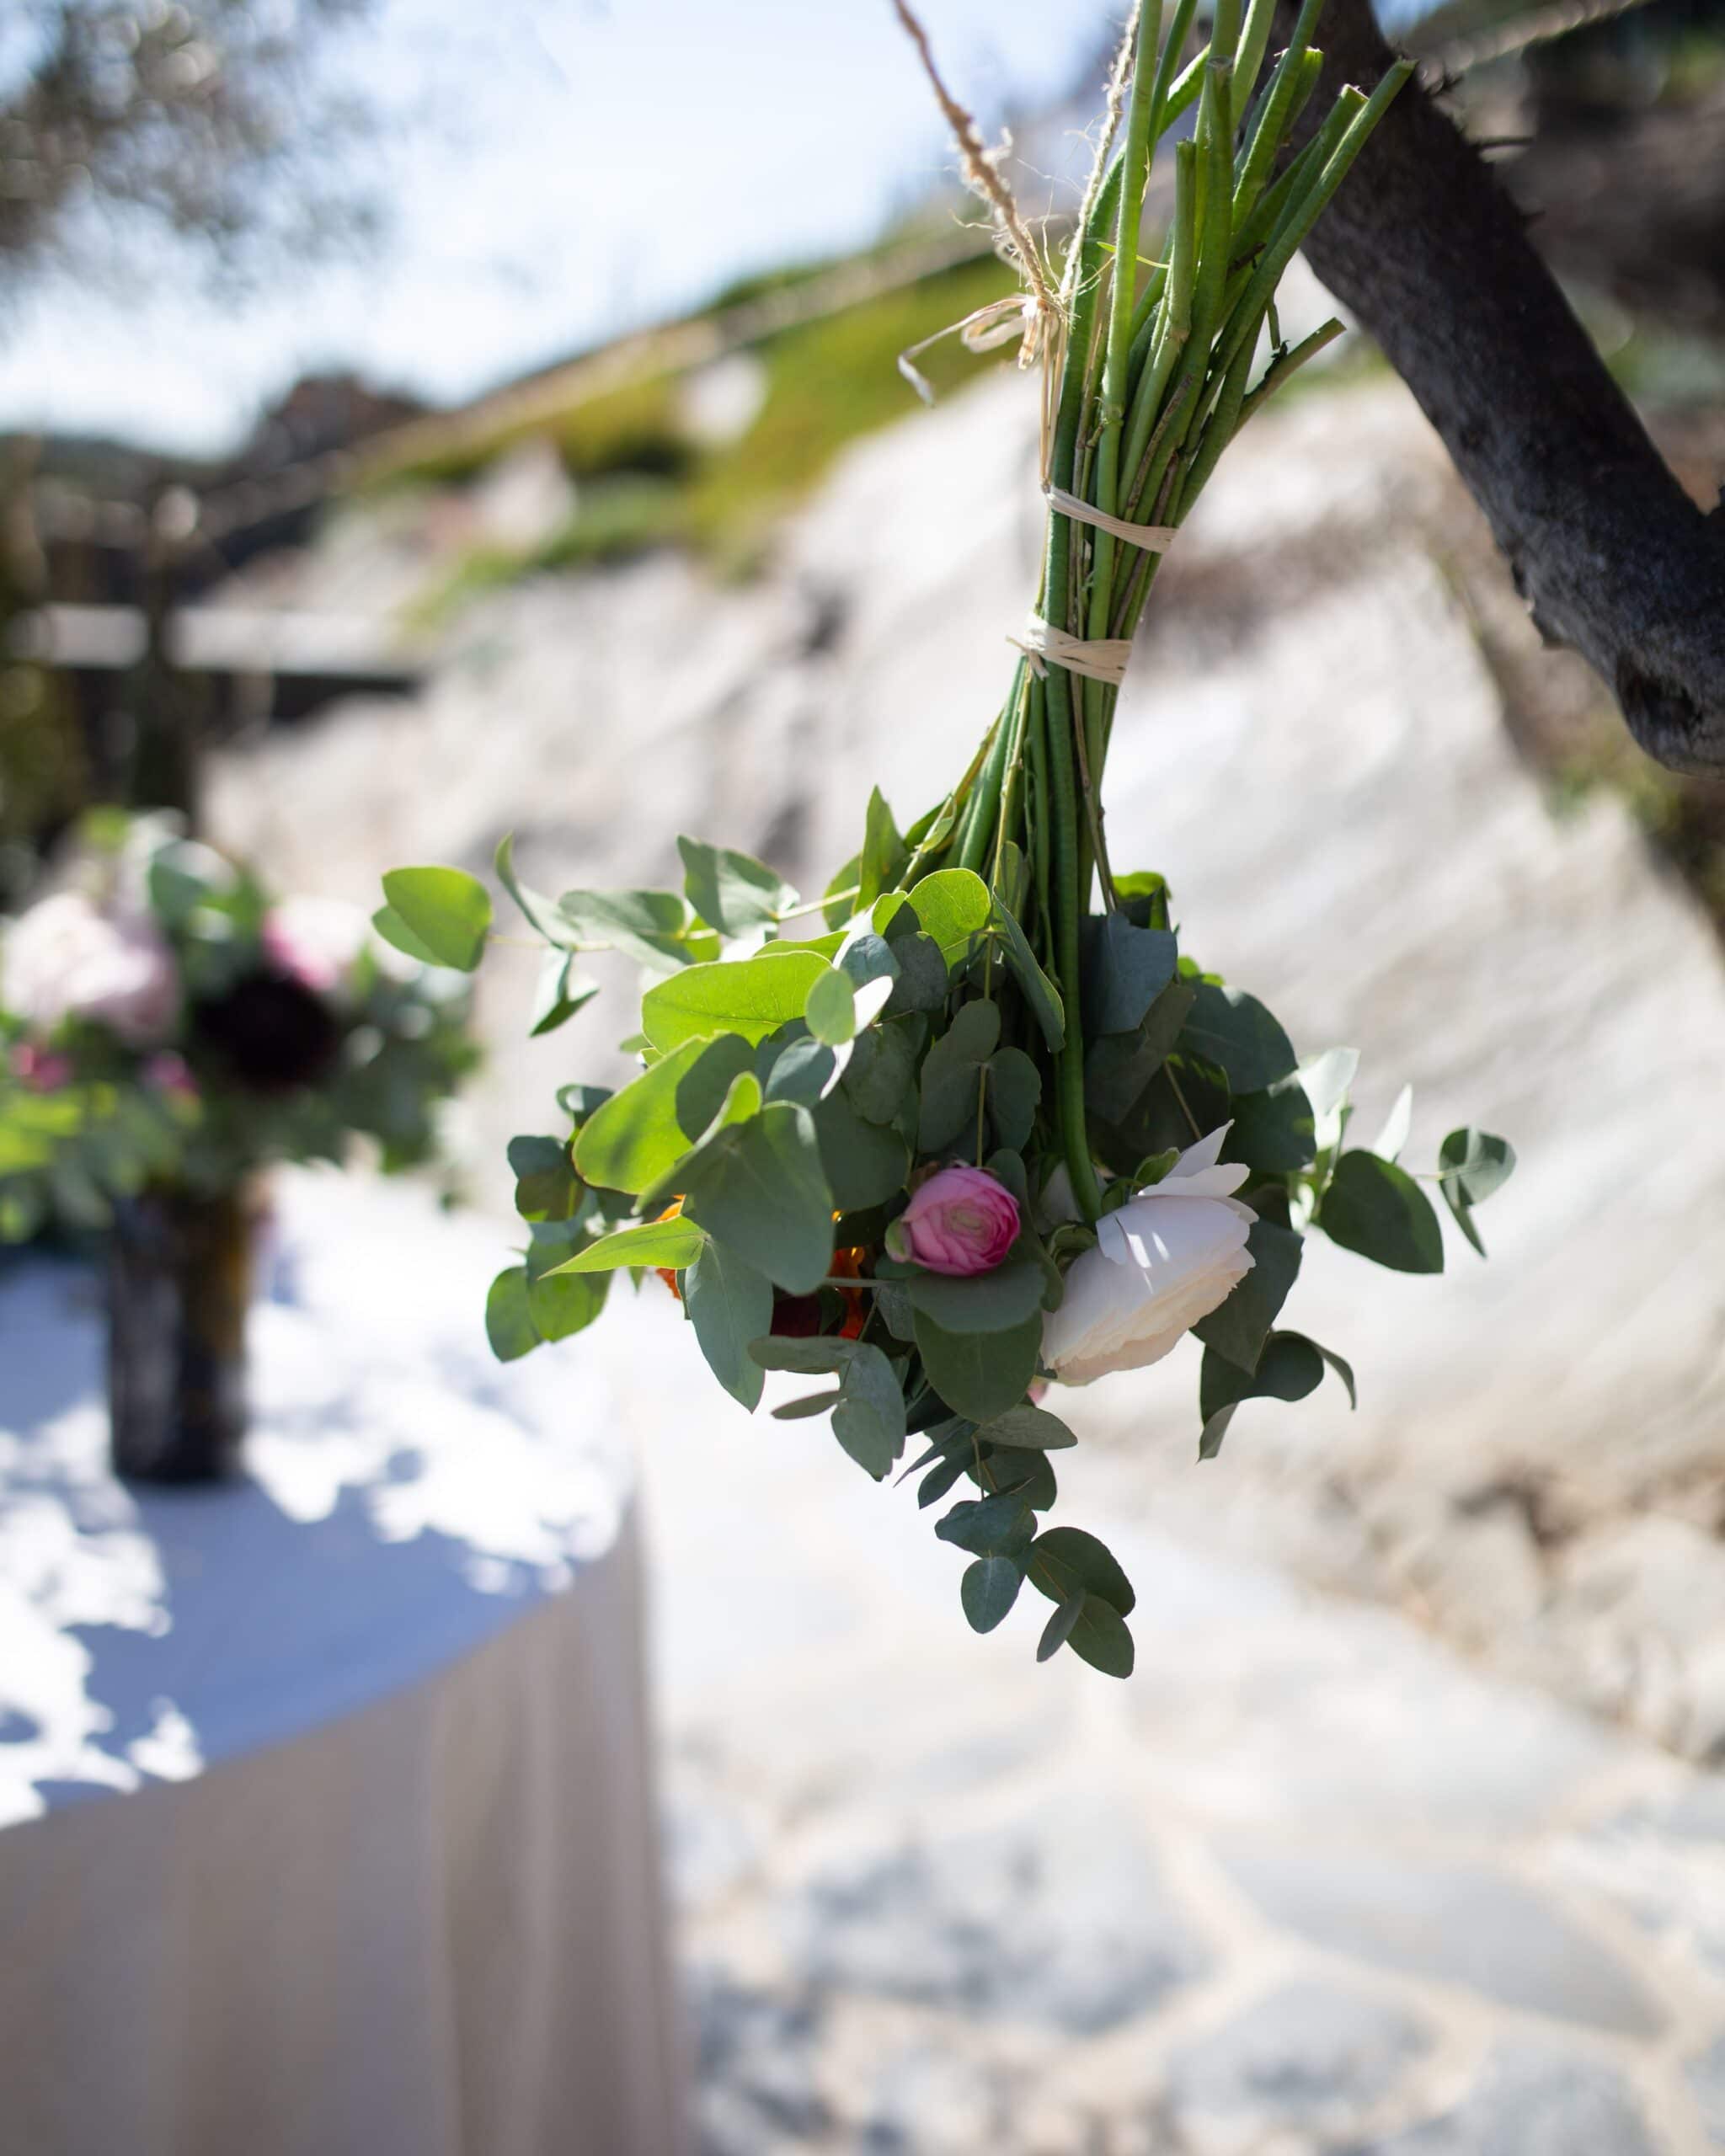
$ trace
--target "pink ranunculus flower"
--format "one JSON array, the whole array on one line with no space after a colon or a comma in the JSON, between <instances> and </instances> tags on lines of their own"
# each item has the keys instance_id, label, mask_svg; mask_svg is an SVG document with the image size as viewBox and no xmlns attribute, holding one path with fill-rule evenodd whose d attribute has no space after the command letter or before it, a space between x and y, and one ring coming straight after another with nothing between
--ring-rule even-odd
<instances>
[{"instance_id":1,"label":"pink ranunculus flower","mask_svg":"<svg viewBox=\"0 0 1725 2156\"><path fill-rule=\"evenodd\" d=\"M66 892L44 899L19 917L6 935L0 965L0 999L13 1014L44 1035L69 1017L105 1027L123 1043L142 1048L160 1041L170 1032L179 1007L180 987L172 952L152 918L132 912L119 917L102 911L81 893Z\"/></svg>"},{"instance_id":2,"label":"pink ranunculus flower","mask_svg":"<svg viewBox=\"0 0 1725 2156\"><path fill-rule=\"evenodd\" d=\"M148 1058L141 1072L142 1083L148 1089L168 1097L185 1100L196 1099L200 1091L197 1081L183 1056L172 1050L163 1050Z\"/></svg>"},{"instance_id":3,"label":"pink ranunculus flower","mask_svg":"<svg viewBox=\"0 0 1725 2156\"><path fill-rule=\"evenodd\" d=\"M267 955L277 968L315 995L328 995L346 979L368 941L370 923L362 910L344 901L310 894L286 898L269 910L262 923L261 939Z\"/></svg>"},{"instance_id":4,"label":"pink ranunculus flower","mask_svg":"<svg viewBox=\"0 0 1725 2156\"><path fill-rule=\"evenodd\" d=\"M994 1176L980 1168L954 1165L938 1171L917 1187L904 1213L888 1229L885 1244L894 1257L916 1262L930 1272L964 1278L991 1271L1003 1262L1020 1233L1021 1218L1017 1199Z\"/></svg>"}]
</instances>

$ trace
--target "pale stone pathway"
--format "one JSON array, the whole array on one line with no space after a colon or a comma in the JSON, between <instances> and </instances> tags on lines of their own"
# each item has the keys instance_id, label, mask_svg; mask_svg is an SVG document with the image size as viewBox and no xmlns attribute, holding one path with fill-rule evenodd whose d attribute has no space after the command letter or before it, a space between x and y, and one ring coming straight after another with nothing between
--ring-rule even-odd
<instances>
[{"instance_id":1,"label":"pale stone pathway","mask_svg":"<svg viewBox=\"0 0 1725 2156\"><path fill-rule=\"evenodd\" d=\"M957 1608L961 1555L936 1542L910 1491L874 1492L819 1426L716 1409L686 1334L653 1283L587 1342L628 1384L647 1474L672 1857L700 2042L701 2156L1661 2156L1725 2147L1725 1782L1458 1660L1395 1613L1345 1603L1109 1516L1106 1469L1068 1469L1069 1514L1107 1535L1137 1584L1138 1673L1118 1686L1065 1656L1039 1669L1032 1659L1042 1604L977 1640Z\"/></svg>"}]
</instances>

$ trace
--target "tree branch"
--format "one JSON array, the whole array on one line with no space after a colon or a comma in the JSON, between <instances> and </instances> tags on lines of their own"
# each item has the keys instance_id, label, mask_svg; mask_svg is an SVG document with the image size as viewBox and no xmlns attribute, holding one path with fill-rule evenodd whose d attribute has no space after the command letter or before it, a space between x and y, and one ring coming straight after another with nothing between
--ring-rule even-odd
<instances>
[{"instance_id":1,"label":"tree branch","mask_svg":"<svg viewBox=\"0 0 1725 2156\"><path fill-rule=\"evenodd\" d=\"M1542 635L1579 651L1612 686L1637 741L1655 759L1677 771L1725 777L1725 513L1702 514L1662 461L1528 238L1521 216L1484 161L1423 92L1412 83L1391 107L1306 248L1316 272L1375 336L1431 420L1486 516ZM1326 55L1321 91L1306 109L1315 115L1344 82L1370 87L1392 60L1365 0L1332 0L1319 29ZM1294 9L1283 0L1277 24L1284 40L1292 34Z\"/></svg>"}]
</instances>

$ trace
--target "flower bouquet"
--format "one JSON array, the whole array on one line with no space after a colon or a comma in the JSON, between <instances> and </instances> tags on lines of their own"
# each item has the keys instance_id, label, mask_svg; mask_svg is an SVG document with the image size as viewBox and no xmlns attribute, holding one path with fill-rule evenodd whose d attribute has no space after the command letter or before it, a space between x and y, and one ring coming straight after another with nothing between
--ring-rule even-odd
<instances>
[{"instance_id":1,"label":"flower bouquet","mask_svg":"<svg viewBox=\"0 0 1725 2156\"><path fill-rule=\"evenodd\" d=\"M1175 0L1165 37L1153 8L1132 24L1115 72L1096 171L1060 271L1044 262L969 118L933 77L973 185L987 200L1023 292L956 328L979 345L1009 329L1043 382L1043 483L1049 510L1039 595L1003 703L956 785L902 832L878 791L867 806L859 850L809 903L765 863L703 841L682 838L683 889L540 894L520 882L505 841L497 874L547 952L533 1030L558 1027L590 999L579 955L601 946L630 955L651 974L631 1041L641 1072L618 1091L565 1086L563 1129L510 1148L528 1248L493 1284L487 1317L495 1352L510 1358L593 1321L615 1271L654 1269L671 1285L718 1384L752 1410L772 1370L820 1381L775 1415L829 1417L837 1442L873 1480L915 1474L924 1508L964 1490L934 1531L968 1556L960 1600L975 1630L998 1625L1028 1582L1052 1603L1039 1656L1067 1646L1108 1673L1130 1672L1132 1588L1100 1540L1044 1518L1057 1497L1053 1455L1076 1443L1047 1390L1155 1362L1191 1331L1200 1341L1199 1456L1214 1457L1242 1401L1300 1399L1348 1364L1279 1321L1310 1232L1404 1272L1441 1271L1444 1235L1422 1183L1399 1164L1406 1102L1375 1149L1348 1143L1351 1050L1303 1063L1263 1002L1207 971L1189 950L1163 878L1111 861L1101 792L1119 685L1158 566L1233 435L1340 326L1286 345L1274 312L1278 279L1407 73L1343 93L1298 151L1290 136L1316 85L1316 0L1307 0L1290 46L1269 64L1270 0L1217 0L1209 43L1186 61L1194 0ZM444 964L477 964L491 920L485 887L451 868L420 867L386 877L381 933ZM1463 1129L1445 1140L1431 1181L1476 1248L1475 1209L1514 1165L1502 1139ZM1174 145L1172 219L1155 260L1140 252L1146 184L1157 141L1195 107L1191 131Z\"/></svg>"},{"instance_id":2,"label":"flower bouquet","mask_svg":"<svg viewBox=\"0 0 1725 2156\"><path fill-rule=\"evenodd\" d=\"M72 880L7 925L0 947L0 1241L20 1241L48 1224L109 1231L110 1384L115 1456L124 1471L189 1480L222 1471L243 1428L243 1322L249 1283L249 1179L270 1161L342 1159L355 1135L373 1140L384 1169L404 1168L435 1151L437 1107L474 1062L466 982L377 944L362 911L325 899L274 899L248 869L182 835L172 818L92 817Z\"/></svg>"}]
</instances>

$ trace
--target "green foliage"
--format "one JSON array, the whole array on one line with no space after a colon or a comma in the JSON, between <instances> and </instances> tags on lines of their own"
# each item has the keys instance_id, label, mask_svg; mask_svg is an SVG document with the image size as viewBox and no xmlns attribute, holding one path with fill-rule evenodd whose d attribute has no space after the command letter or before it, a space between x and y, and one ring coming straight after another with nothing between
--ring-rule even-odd
<instances>
[{"instance_id":1,"label":"green foliage","mask_svg":"<svg viewBox=\"0 0 1725 2156\"><path fill-rule=\"evenodd\" d=\"M1092 923L1084 989L1084 1006L1088 1029L1098 1035L1130 1034L1139 1027L1159 995L1174 979L1178 953L1176 937L1169 931L1137 927L1124 912L1115 911ZM1194 1011L1194 1027L1201 1022L1201 1013Z\"/></svg>"},{"instance_id":2,"label":"green foliage","mask_svg":"<svg viewBox=\"0 0 1725 2156\"><path fill-rule=\"evenodd\" d=\"M985 1634L997 1626L1012 1610L1025 1577L1022 1566L1008 1555L993 1555L979 1558L967 1568L961 1580L961 1601L965 1618L975 1631Z\"/></svg>"},{"instance_id":3,"label":"green foliage","mask_svg":"<svg viewBox=\"0 0 1725 2156\"><path fill-rule=\"evenodd\" d=\"M1253 1222L1247 1241L1253 1267L1235 1286L1220 1306L1192 1327L1194 1333L1210 1349L1245 1371L1254 1370L1269 1331L1298 1276L1304 1247L1300 1235L1262 1217Z\"/></svg>"},{"instance_id":4,"label":"green foliage","mask_svg":"<svg viewBox=\"0 0 1725 2156\"><path fill-rule=\"evenodd\" d=\"M387 905L373 919L379 933L413 958L466 972L474 971L482 958L492 917L491 898L482 884L464 872L441 866L389 871L382 879Z\"/></svg>"},{"instance_id":5,"label":"green foliage","mask_svg":"<svg viewBox=\"0 0 1725 2156\"><path fill-rule=\"evenodd\" d=\"M773 1291L768 1278L738 1257L724 1244L709 1241L699 1251L684 1277L684 1300L703 1356L721 1386L751 1412L760 1401L764 1382L764 1369L748 1354L749 1344L771 1331Z\"/></svg>"},{"instance_id":6,"label":"green foliage","mask_svg":"<svg viewBox=\"0 0 1725 2156\"><path fill-rule=\"evenodd\" d=\"M485 1321L488 1340L496 1359L505 1362L518 1359L539 1344L540 1338L529 1310L526 1267L515 1266L500 1272L493 1282L487 1298Z\"/></svg>"},{"instance_id":7,"label":"green foliage","mask_svg":"<svg viewBox=\"0 0 1725 2156\"><path fill-rule=\"evenodd\" d=\"M617 1229L585 1246L553 1271L577 1274L601 1273L624 1267L650 1267L676 1270L692 1263L701 1252L705 1239L700 1227L683 1214L668 1219L654 1220Z\"/></svg>"},{"instance_id":8,"label":"green foliage","mask_svg":"<svg viewBox=\"0 0 1725 2156\"><path fill-rule=\"evenodd\" d=\"M1037 1369L1043 1325L1039 1309L1016 1325L997 1331L949 1331L922 1309L914 1313L914 1338L928 1380L941 1400L954 1412L980 1425L1023 1401Z\"/></svg>"},{"instance_id":9,"label":"green foliage","mask_svg":"<svg viewBox=\"0 0 1725 2156\"><path fill-rule=\"evenodd\" d=\"M1337 1162L1317 1215L1318 1223L1337 1244L1388 1267L1408 1273L1438 1273L1444 1269L1443 1241L1436 1214L1417 1183L1405 1171L1371 1153L1358 1150L1344 1152Z\"/></svg>"},{"instance_id":10,"label":"green foliage","mask_svg":"<svg viewBox=\"0 0 1725 2156\"><path fill-rule=\"evenodd\" d=\"M1352 1369L1344 1362L1299 1333L1274 1331L1267 1337L1252 1369L1246 1370L1208 1347L1203 1360L1200 1385L1200 1411L1203 1419L1199 1459L1208 1460L1217 1455L1237 1406L1247 1399L1263 1397L1292 1402L1305 1398L1320 1385L1327 1364L1343 1379L1352 1406L1356 1402Z\"/></svg>"},{"instance_id":11,"label":"green foliage","mask_svg":"<svg viewBox=\"0 0 1725 2156\"><path fill-rule=\"evenodd\" d=\"M1496 1192L1508 1180L1516 1165L1514 1150L1503 1139L1466 1127L1448 1134L1439 1150L1440 1190L1454 1219L1474 1249L1483 1257L1486 1252L1472 1217L1474 1208Z\"/></svg>"},{"instance_id":12,"label":"green foliage","mask_svg":"<svg viewBox=\"0 0 1725 2156\"><path fill-rule=\"evenodd\" d=\"M689 1040L730 1033L756 1044L790 1020L802 1017L810 987L824 974L831 970L819 955L788 947L782 955L697 964L650 989L642 1001L643 1030L655 1049L665 1054Z\"/></svg>"},{"instance_id":13,"label":"green foliage","mask_svg":"<svg viewBox=\"0 0 1725 2156\"><path fill-rule=\"evenodd\" d=\"M1262 1003L1248 994L1203 980L1194 984L1194 1002L1181 1035L1181 1044L1222 1070L1233 1092L1249 1095L1265 1090L1295 1070L1296 1058L1284 1032Z\"/></svg>"},{"instance_id":14,"label":"green foliage","mask_svg":"<svg viewBox=\"0 0 1725 2156\"><path fill-rule=\"evenodd\" d=\"M684 1213L790 1294L806 1294L817 1288L830 1269L832 1249L832 1203L810 1114L802 1107L778 1102L764 1107L751 1121L720 1132L689 1175L684 1201Z\"/></svg>"},{"instance_id":15,"label":"green foliage","mask_svg":"<svg viewBox=\"0 0 1725 2156\"><path fill-rule=\"evenodd\" d=\"M746 855L680 835L677 843L686 868L685 893L694 912L724 937L734 937L772 922L798 903L798 894L769 867Z\"/></svg>"}]
</instances>

